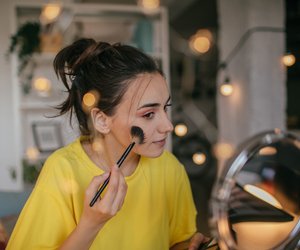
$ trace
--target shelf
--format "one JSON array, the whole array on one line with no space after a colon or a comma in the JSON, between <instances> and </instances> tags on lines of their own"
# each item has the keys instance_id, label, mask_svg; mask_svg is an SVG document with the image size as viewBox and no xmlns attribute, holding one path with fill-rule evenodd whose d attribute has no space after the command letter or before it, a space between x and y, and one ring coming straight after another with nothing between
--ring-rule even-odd
<instances>
[{"instance_id":1,"label":"shelf","mask_svg":"<svg viewBox=\"0 0 300 250\"><path fill-rule=\"evenodd\" d=\"M155 14L151 15L145 14L141 8L135 5L70 3L65 3L63 6L65 16L57 19L57 24L52 31L53 35L58 31L60 36L45 36L44 39L44 52L37 53L33 54L33 64L28 65L34 67L31 77L26 83L34 85L34 80L40 77L47 78L51 83L51 91L49 96L43 96L32 86L29 93L24 93L23 86L24 81L20 81L16 70L12 70L12 77L14 86L14 98L17 104L15 108L16 139L13 144L17 154L13 155L21 163L24 156L24 151L30 146L35 145L32 130L32 124L37 121L56 121L63 125L61 128L62 135L64 142L68 143L74 140L80 134L76 129L75 133L67 124L69 124L69 116L64 116L54 117L48 120L48 118L59 114L59 110L54 109L66 99L68 94L65 87L57 77L53 68L53 61L59 50L81 37L93 38L97 41L104 41L112 43L118 42L135 46L142 50L155 60L168 79L169 79L169 58L167 20L167 13L164 7L159 8ZM43 3L31 2L16 2L11 5L13 9L14 21L12 33L16 31L18 26L29 21L38 21L40 12L44 5ZM12 63L12 68L17 69L19 61L16 55ZM46 51L54 51L57 47L57 52L45 52ZM29 74L31 69L27 67ZM44 158L44 154L39 156Z\"/></svg>"}]
</instances>

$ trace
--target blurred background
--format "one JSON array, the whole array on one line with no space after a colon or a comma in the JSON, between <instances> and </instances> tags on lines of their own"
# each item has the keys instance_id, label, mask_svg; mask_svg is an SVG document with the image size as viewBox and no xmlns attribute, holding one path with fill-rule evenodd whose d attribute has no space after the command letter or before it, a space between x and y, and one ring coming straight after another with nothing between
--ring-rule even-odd
<instances>
[{"instance_id":1,"label":"blurred background","mask_svg":"<svg viewBox=\"0 0 300 250\"><path fill-rule=\"evenodd\" d=\"M45 158L54 150L72 141L78 133L76 126L70 127L66 118L47 119L56 112L52 107L58 104L65 97L52 69L52 60L59 49L80 37L90 37L101 41L126 43L137 47L154 57L166 76L172 95L172 109L171 116L175 129L169 141L168 146L185 166L191 182L194 197L198 212L198 226L200 231L209 234L208 222L210 193L216 177L226 161L235 151L236 147L247 138L259 132L276 128L292 130L296 135L300 129L300 72L299 68L300 24L300 1L296 0L157 0L113 0L17 1L1 0L0 17L1 28L0 33L1 46L0 51L0 115L1 119L0 186L0 195L13 194L12 202L17 202L12 211L10 206L2 207L2 217L8 211L17 213L35 181Z\"/></svg>"}]
</instances>

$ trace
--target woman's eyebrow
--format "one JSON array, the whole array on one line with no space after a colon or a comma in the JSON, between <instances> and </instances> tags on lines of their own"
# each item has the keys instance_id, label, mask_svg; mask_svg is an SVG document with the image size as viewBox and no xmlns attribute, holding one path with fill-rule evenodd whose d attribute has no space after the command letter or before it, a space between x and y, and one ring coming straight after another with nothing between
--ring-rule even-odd
<instances>
[{"instance_id":1,"label":"woman's eyebrow","mask_svg":"<svg viewBox=\"0 0 300 250\"><path fill-rule=\"evenodd\" d=\"M145 104L139 107L137 110L139 110L143 108L154 107L158 107L162 104L158 103L149 103ZM167 105L171 98L170 95L167 100L165 105Z\"/></svg>"}]
</instances>

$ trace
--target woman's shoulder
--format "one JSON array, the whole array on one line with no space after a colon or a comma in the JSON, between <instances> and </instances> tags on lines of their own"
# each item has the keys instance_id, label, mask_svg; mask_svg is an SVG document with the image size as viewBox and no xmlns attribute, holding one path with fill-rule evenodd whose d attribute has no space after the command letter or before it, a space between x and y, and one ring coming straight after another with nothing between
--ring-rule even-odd
<instances>
[{"instance_id":1,"label":"woman's shoulder","mask_svg":"<svg viewBox=\"0 0 300 250\"><path fill-rule=\"evenodd\" d=\"M45 161L43 168L44 171L50 171L48 170L54 171L55 169L59 170L63 165L63 169L65 172L68 168L68 166L72 166L74 162L78 162L78 159L81 155L81 151L80 138L77 138L77 139L70 143L60 148L55 151L50 155L48 157Z\"/></svg>"},{"instance_id":2,"label":"woman's shoulder","mask_svg":"<svg viewBox=\"0 0 300 250\"><path fill-rule=\"evenodd\" d=\"M47 159L47 161L50 161L67 158L68 159L72 159L70 158L78 156L77 157L81 155L83 150L80 141L80 137L79 137L70 143L54 151Z\"/></svg>"}]
</instances>

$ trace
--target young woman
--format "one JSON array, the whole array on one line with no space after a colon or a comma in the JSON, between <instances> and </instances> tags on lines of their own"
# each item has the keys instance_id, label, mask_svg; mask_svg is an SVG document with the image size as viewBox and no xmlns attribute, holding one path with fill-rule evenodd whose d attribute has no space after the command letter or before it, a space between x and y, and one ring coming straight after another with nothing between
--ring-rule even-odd
<instances>
[{"instance_id":1,"label":"young woman","mask_svg":"<svg viewBox=\"0 0 300 250\"><path fill-rule=\"evenodd\" d=\"M104 249L108 250L125 249L149 250L180 249L180 242L188 242L189 249L195 249L206 239L200 233L196 233L196 211L193 201L189 182L184 168L172 154L164 150L167 135L174 129L167 115L168 108L171 104L169 90L164 78L152 59L133 47L117 44L112 45L102 42L98 43L91 39L81 39L59 52L54 61L54 69L68 91L68 97L60 107L60 114L75 112L82 135L77 140L53 153L46 161L33 191L22 211L7 246L7 250L28 249ZM133 126L141 129L143 134L141 142L137 142L120 168L117 167L116 163L128 145L135 139L130 130ZM104 192L94 205L90 206L91 201L99 188L110 175L110 180Z\"/></svg>"}]
</instances>

